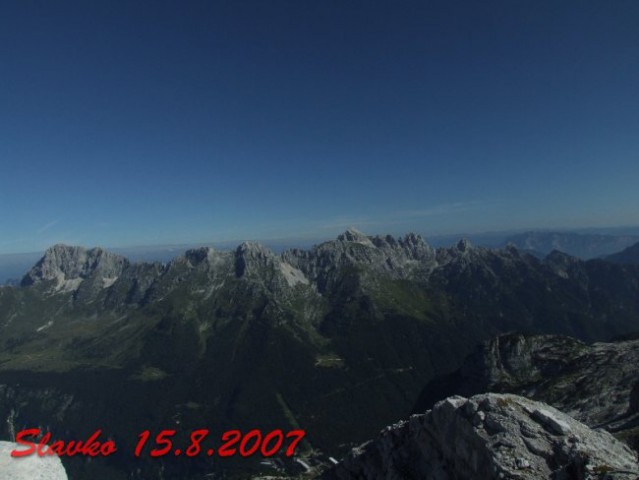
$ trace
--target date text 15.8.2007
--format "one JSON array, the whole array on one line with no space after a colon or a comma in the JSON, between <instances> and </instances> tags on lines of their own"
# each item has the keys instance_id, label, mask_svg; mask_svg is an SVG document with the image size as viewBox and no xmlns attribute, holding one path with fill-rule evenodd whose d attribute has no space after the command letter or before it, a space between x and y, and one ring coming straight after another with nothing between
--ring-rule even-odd
<instances>
[{"instance_id":1,"label":"date text 15.8.2007","mask_svg":"<svg viewBox=\"0 0 639 480\"><path fill-rule=\"evenodd\" d=\"M208 429L199 429L191 431L184 445L178 445L174 438L179 433L175 430L163 430L153 437L148 429L139 434L133 453L137 457L145 456L158 457L168 455L192 457L207 456L229 457L237 455L247 457L257 454L267 458L280 454L290 457L294 455L296 448L305 435L304 430L292 430L286 433L279 429L265 432L255 429L243 433L239 430L229 430L223 433L218 441L213 440ZM67 456L83 455L92 457L113 455L117 450L114 440L101 441L102 430L98 430L84 441L67 441L57 440L51 443L51 433L41 435L40 429L27 429L19 432L16 436L16 443L21 446L11 452L11 457L21 457L33 455L44 456L50 455Z\"/></svg>"}]
</instances>

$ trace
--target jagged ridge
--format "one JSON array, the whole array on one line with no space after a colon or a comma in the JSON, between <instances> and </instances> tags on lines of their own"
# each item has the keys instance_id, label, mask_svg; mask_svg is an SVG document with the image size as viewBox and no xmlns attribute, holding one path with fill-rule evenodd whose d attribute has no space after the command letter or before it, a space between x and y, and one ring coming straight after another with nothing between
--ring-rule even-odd
<instances>
[{"instance_id":1,"label":"jagged ridge","mask_svg":"<svg viewBox=\"0 0 639 480\"><path fill-rule=\"evenodd\" d=\"M419 235L370 237L350 230L337 239L306 250L291 250L278 255L259 245L248 242L229 252L208 248L191 250L168 264L126 263L114 270L101 254L96 262L86 260L87 253L59 252L42 260L64 274L64 280L37 269L23 288L0 288L0 383L11 387L0 395L0 417L22 404L17 422L48 412L52 428L67 432L86 427L87 418L109 424L115 434L125 437L140 428L138 419L152 416L153 422L143 428L164 428L178 417L184 429L208 427L222 432L225 428L304 428L312 434L311 446L338 457L352 442L371 437L376 426L391 422L410 410L422 386L434 377L456 368L479 340L513 329L571 334L587 341L638 330L639 269L600 261L583 262L555 254L543 261L512 248L496 249L477 248L464 241L451 248L432 249ZM74 478L95 478L84 464L72 468ZM162 464L177 479L184 473L178 461ZM149 462L141 475L154 479L159 464ZM104 284L105 273L118 275L111 284ZM116 418L109 416L115 404L122 413ZM128 471L130 464L112 466L116 471ZM64 402L73 397L72 409ZM58 259L70 258L69 266Z\"/></svg>"}]
</instances>

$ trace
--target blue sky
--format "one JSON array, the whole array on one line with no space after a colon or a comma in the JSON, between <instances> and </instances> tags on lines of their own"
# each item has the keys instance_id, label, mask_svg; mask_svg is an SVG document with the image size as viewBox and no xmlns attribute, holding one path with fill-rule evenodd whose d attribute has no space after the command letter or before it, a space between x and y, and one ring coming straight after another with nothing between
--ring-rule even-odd
<instances>
[{"instance_id":1,"label":"blue sky","mask_svg":"<svg viewBox=\"0 0 639 480\"><path fill-rule=\"evenodd\" d=\"M0 2L0 253L40 250L55 242L110 246L285 238L329 238L351 225L370 233L418 232L432 234L526 228L561 228L639 224L639 3L635 1L391 1L363 0L111 1L107 2L17 0Z\"/></svg>"}]
</instances>

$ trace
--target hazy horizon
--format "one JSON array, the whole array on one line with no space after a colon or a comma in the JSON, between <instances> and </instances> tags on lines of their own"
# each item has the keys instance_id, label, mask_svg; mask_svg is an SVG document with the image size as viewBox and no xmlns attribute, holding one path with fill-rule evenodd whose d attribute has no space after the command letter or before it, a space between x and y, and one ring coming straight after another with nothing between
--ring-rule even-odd
<instances>
[{"instance_id":1,"label":"hazy horizon","mask_svg":"<svg viewBox=\"0 0 639 480\"><path fill-rule=\"evenodd\" d=\"M591 0L523 3L504 0L439 2L342 1L150 2L83 2L77 0L54 3L4 2L0 7L3 73L0 77L0 216L3 220L0 254L41 251L56 243L117 248L173 244L225 243L243 239L329 239L352 225L367 233L399 234L412 231L432 236L495 231L578 229L639 225L639 95L639 3L625 0L607 4Z\"/></svg>"},{"instance_id":2,"label":"hazy horizon","mask_svg":"<svg viewBox=\"0 0 639 480\"><path fill-rule=\"evenodd\" d=\"M54 245L59 244L84 247L89 249L97 247L112 251L117 253L139 251L143 254L150 250L163 250L174 249L180 253L185 249L203 246L213 247L221 249L232 249L244 242L259 242L272 249L279 250L287 248L307 248L323 242L334 240L348 229L354 229L368 236L391 235L398 238L412 233L422 236L426 242L439 246L448 245L452 246L456 241L466 238L488 238L493 236L498 238L527 233L559 233L587 235L587 234L617 236L639 236L639 224L607 227L561 228L524 228L501 230L490 230L464 231L434 234L430 234L414 229L398 232L382 231L363 229L353 225L337 230L333 234L320 237L310 237L297 236L270 238L241 238L226 240L197 241L182 243L137 244L133 245L109 245L102 243L90 244L59 242L52 243L38 250L0 252L3 257L41 254Z\"/></svg>"}]
</instances>

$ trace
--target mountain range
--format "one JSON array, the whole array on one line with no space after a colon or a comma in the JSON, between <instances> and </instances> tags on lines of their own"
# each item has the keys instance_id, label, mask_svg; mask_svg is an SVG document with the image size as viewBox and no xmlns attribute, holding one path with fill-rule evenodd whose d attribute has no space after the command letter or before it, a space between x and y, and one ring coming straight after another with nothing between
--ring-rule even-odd
<instances>
[{"instance_id":1,"label":"mountain range","mask_svg":"<svg viewBox=\"0 0 639 480\"><path fill-rule=\"evenodd\" d=\"M532 231L510 236L504 239L501 245L512 244L518 248L542 257L556 250L560 251L585 260L602 257L616 253L628 247L639 243L639 235L616 235L597 233L555 232Z\"/></svg>"},{"instance_id":2,"label":"mountain range","mask_svg":"<svg viewBox=\"0 0 639 480\"><path fill-rule=\"evenodd\" d=\"M335 239L305 250L293 249L277 254L259 244L246 242L231 250L195 248L167 263L135 263L109 251L62 245L51 246L17 286L0 287L0 417L9 420L0 426L0 437L9 439L14 431L38 425L63 438L85 438L99 427L130 453L140 431L176 428L182 436L195 429L303 429L308 433L299 454L310 463L340 455L413 410L424 386L459 367L479 342L505 332L569 335L587 343L639 331L639 267L600 260L583 261L555 250L543 260L511 246L495 249L475 246L464 240L450 248L433 248L417 235L371 237L350 229ZM207 478L207 474L248 476L289 467L284 460L264 465L256 458L226 459L188 458L136 459L129 455L115 455L98 462L79 458L63 459L71 479Z\"/></svg>"},{"instance_id":3,"label":"mountain range","mask_svg":"<svg viewBox=\"0 0 639 480\"><path fill-rule=\"evenodd\" d=\"M522 250L542 258L555 249L585 260L603 257L617 253L630 246L639 243L639 227L622 229L595 229L584 231L554 232L553 231L497 232L428 236L428 243L435 247L448 247L455 244L462 238L466 238L478 246L493 248L503 248L509 245L513 245ZM206 246L205 244L180 244L178 245L156 245L114 248L108 250L125 257L132 262L158 262L167 263L186 251ZM0 284L17 284L24 275L42 256L44 252L31 252L15 254L0 254ZM308 249L318 242L302 238L292 239L268 240L264 245L275 252L280 253L289 249L302 247ZM217 249L233 249L237 244L229 241L215 244Z\"/></svg>"}]
</instances>

